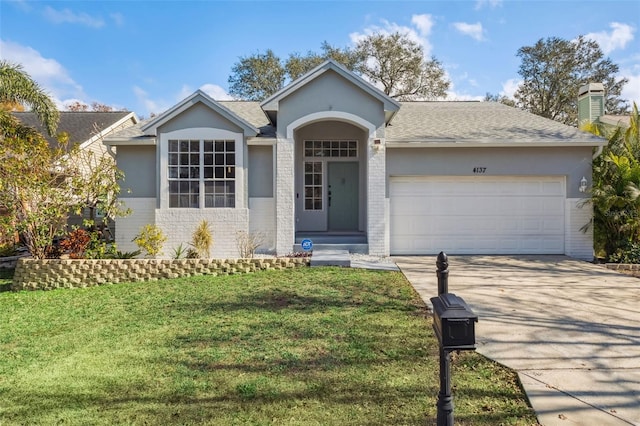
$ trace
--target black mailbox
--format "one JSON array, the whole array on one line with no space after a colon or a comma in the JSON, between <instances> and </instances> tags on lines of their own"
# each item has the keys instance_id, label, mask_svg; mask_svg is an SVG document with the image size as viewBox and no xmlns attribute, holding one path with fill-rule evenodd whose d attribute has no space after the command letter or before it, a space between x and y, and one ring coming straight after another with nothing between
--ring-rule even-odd
<instances>
[{"instance_id":1,"label":"black mailbox","mask_svg":"<svg viewBox=\"0 0 640 426\"><path fill-rule=\"evenodd\" d=\"M441 346L445 350L449 351L456 350L475 350L475 324L478 320L478 316L472 312L463 299L452 293L445 293L430 299L433 305L433 326Z\"/></svg>"}]
</instances>

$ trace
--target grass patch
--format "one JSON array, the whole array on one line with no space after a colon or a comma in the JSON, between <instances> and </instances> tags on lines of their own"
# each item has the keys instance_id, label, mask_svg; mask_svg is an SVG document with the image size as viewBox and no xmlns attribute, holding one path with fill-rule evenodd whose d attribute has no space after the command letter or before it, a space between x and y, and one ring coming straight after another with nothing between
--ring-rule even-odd
<instances>
[{"instance_id":1,"label":"grass patch","mask_svg":"<svg viewBox=\"0 0 640 426\"><path fill-rule=\"evenodd\" d=\"M435 424L438 383L438 351L427 309L400 273L331 268L308 268L221 277L202 277L48 292L0 293L0 424L85 424L340 425ZM467 352L455 357L453 377L457 425L533 425L537 424L513 373L476 354Z\"/></svg>"}]
</instances>

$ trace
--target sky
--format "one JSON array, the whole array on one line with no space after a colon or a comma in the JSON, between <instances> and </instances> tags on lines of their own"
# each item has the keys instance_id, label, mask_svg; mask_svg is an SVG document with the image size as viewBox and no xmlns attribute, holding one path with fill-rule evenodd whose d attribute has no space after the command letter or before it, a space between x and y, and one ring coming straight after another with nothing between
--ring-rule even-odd
<instances>
[{"instance_id":1,"label":"sky","mask_svg":"<svg viewBox=\"0 0 640 426\"><path fill-rule=\"evenodd\" d=\"M572 0L538 1L497 0L453 1L330 1L176 1L116 0L64 1L0 0L0 59L18 63L50 94L60 108L77 101L88 104L96 102L135 112L142 117L163 112L200 88L217 100L228 99L228 77L239 58L272 49L282 60L296 52L319 51L323 40L336 47L353 47L362 36L375 32L403 32L422 46L427 57L435 56L442 64L452 84L446 100L481 100L488 93L512 96L518 84L520 60L516 55L519 48L533 45L540 39L554 37L572 40L581 35L597 41L603 51L620 69L619 76L630 79L621 96L640 105L640 1Z\"/></svg>"}]
</instances>

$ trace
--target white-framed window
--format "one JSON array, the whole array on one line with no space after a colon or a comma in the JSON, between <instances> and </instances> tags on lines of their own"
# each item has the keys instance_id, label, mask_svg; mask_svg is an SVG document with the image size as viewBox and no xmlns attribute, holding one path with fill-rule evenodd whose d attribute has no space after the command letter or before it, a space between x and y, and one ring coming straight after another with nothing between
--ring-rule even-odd
<instances>
[{"instance_id":1,"label":"white-framed window","mask_svg":"<svg viewBox=\"0 0 640 426\"><path fill-rule=\"evenodd\" d=\"M304 210L323 210L323 162L317 161L306 161L304 164Z\"/></svg>"},{"instance_id":2,"label":"white-framed window","mask_svg":"<svg viewBox=\"0 0 640 426\"><path fill-rule=\"evenodd\" d=\"M358 155L358 143L354 140L304 140L304 157L330 157L334 158L357 157Z\"/></svg>"},{"instance_id":3,"label":"white-framed window","mask_svg":"<svg viewBox=\"0 0 640 426\"><path fill-rule=\"evenodd\" d=\"M169 208L235 208L236 192L236 141L232 139L168 139L168 156L167 165Z\"/></svg>"}]
</instances>

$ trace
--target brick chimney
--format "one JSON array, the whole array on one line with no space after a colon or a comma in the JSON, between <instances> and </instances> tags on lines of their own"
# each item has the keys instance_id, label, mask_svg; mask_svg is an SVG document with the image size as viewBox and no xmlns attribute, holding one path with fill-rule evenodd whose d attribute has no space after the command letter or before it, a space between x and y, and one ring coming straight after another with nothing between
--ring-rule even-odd
<instances>
[{"instance_id":1,"label":"brick chimney","mask_svg":"<svg viewBox=\"0 0 640 426\"><path fill-rule=\"evenodd\" d=\"M580 126L597 121L599 117L605 114L604 103L604 85L601 83L589 83L579 88L578 99L578 125Z\"/></svg>"}]
</instances>

